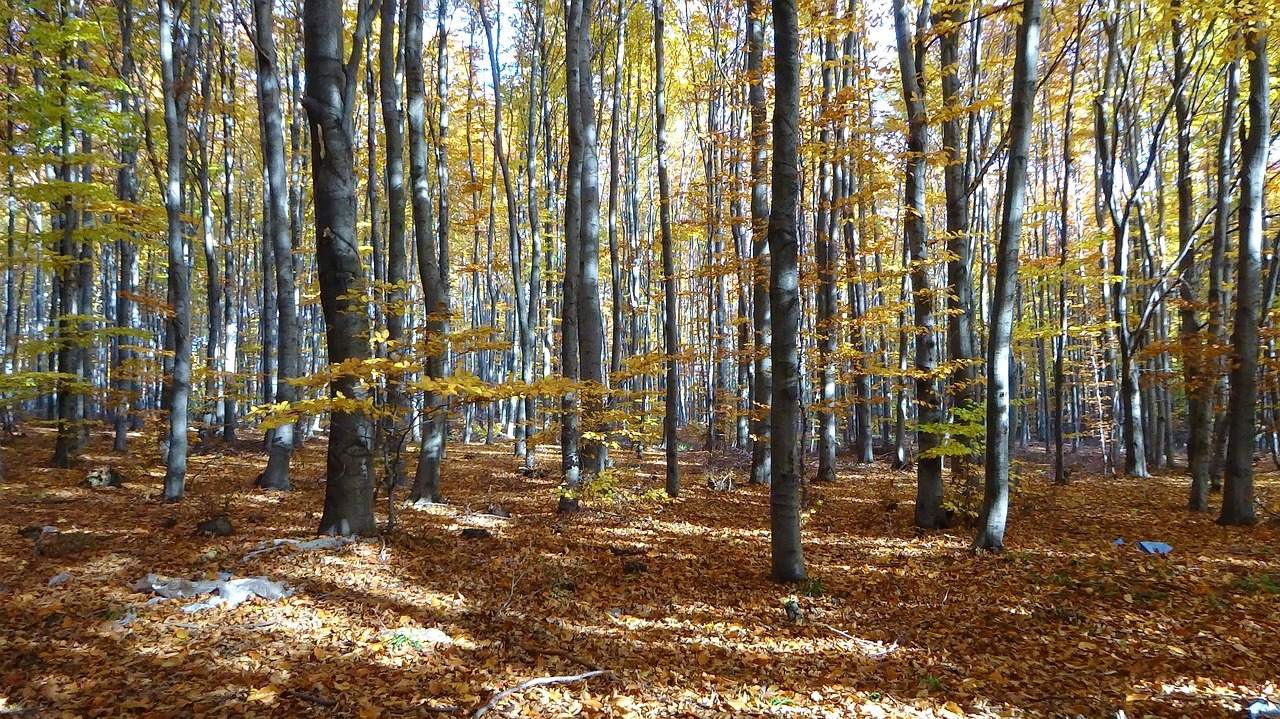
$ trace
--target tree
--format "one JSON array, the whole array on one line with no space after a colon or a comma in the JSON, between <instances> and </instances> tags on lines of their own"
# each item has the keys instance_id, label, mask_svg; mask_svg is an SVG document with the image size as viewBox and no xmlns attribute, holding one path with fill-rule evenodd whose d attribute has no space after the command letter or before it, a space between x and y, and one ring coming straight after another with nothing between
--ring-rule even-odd
<instances>
[{"instance_id":1,"label":"tree","mask_svg":"<svg viewBox=\"0 0 1280 719\"><path fill-rule=\"evenodd\" d=\"M291 381L299 376L299 330L295 297L294 260L288 222L288 194L279 68L273 29L272 0L254 0L254 33L263 158L267 179L264 229L273 249L278 319L278 354L275 402L287 404L297 401L297 393ZM278 490L290 490L289 465L294 446L294 422L286 422L268 431L269 462L259 481L261 487Z\"/></svg>"},{"instance_id":2,"label":"tree","mask_svg":"<svg viewBox=\"0 0 1280 719\"><path fill-rule=\"evenodd\" d=\"M384 133L385 161L383 176L387 209L386 253L387 257L386 281L388 286L386 322L388 343L395 357L404 355L405 320L408 268L405 237L405 223L404 114L401 105L401 80L404 74L404 55L395 43L398 11L401 4L396 0L385 0L379 9L380 29L378 56L380 107ZM395 416L390 425L394 445L388 484L392 486L405 482L404 469L398 450L409 430L407 419L400 419L400 413L406 412L404 392L400 382L391 380L388 384L388 401Z\"/></svg>"},{"instance_id":3,"label":"tree","mask_svg":"<svg viewBox=\"0 0 1280 719\"><path fill-rule=\"evenodd\" d=\"M1228 441L1223 490L1223 505L1217 523L1225 525L1249 525L1256 522L1253 492L1253 456L1256 446L1257 378L1259 343L1259 325L1263 314L1261 270L1263 210L1268 149L1270 142L1270 87L1266 28L1256 24L1245 31L1245 44L1249 70L1248 128L1242 145L1239 214L1239 238L1235 319L1232 335L1232 365L1227 420Z\"/></svg>"},{"instance_id":4,"label":"tree","mask_svg":"<svg viewBox=\"0 0 1280 719\"><path fill-rule=\"evenodd\" d=\"M946 525L946 514L943 507L942 459L936 451L940 443L939 427L943 419L937 388L933 309L933 300L928 269L925 180L927 143L925 100L921 83L925 53L924 23L927 17L928 2L922 5L916 24L916 38L912 42L905 0L894 0L894 17L899 65L901 70L904 102L907 109L907 150L904 189L904 218L915 326L915 383L918 429L917 491L915 513L915 525L925 528L937 528Z\"/></svg>"},{"instance_id":5,"label":"tree","mask_svg":"<svg viewBox=\"0 0 1280 719\"><path fill-rule=\"evenodd\" d=\"M771 516L772 579L776 582L801 582L806 576L800 529L800 480L797 470L797 434L800 412L800 386L797 336L800 322L799 277L796 210L799 199L798 157L800 64L798 14L796 0L774 0L772 12L775 32L775 94L773 124L772 195L768 234L771 259L770 282L773 381L770 414L770 434L772 462L770 494Z\"/></svg>"},{"instance_id":6,"label":"tree","mask_svg":"<svg viewBox=\"0 0 1280 719\"><path fill-rule=\"evenodd\" d=\"M1009 128L1009 150L1001 218L987 355L986 444L984 495L975 548L996 551L1002 550L1007 516L1010 456L1010 370L1014 306L1016 301L1020 243L1025 204L1032 115L1037 82L1041 13L1041 0L1024 0L1017 33Z\"/></svg>"},{"instance_id":7,"label":"tree","mask_svg":"<svg viewBox=\"0 0 1280 719\"><path fill-rule=\"evenodd\" d=\"M663 429L666 463L666 492L671 498L679 494L678 440L677 434L679 391L678 373L679 331L677 314L678 310L672 232L669 170L667 164L665 53L664 43L665 23L663 8L665 0L654 0L653 8L654 18L655 78L654 94L656 155L659 190L659 206L664 307L665 399Z\"/></svg>"},{"instance_id":8,"label":"tree","mask_svg":"<svg viewBox=\"0 0 1280 719\"><path fill-rule=\"evenodd\" d=\"M352 367L369 359L368 335L369 320L358 294L365 274L356 236L356 192L353 115L358 64L371 20L368 3L360 3L350 60L343 60L344 33L342 0L304 0L303 30L306 85L303 100L310 132L318 275L329 361L337 370L329 385L332 403L327 457L325 502L319 529L321 534L359 534L374 531L372 458L373 426L364 404L366 393Z\"/></svg>"},{"instance_id":9,"label":"tree","mask_svg":"<svg viewBox=\"0 0 1280 719\"><path fill-rule=\"evenodd\" d=\"M449 309L444 274L446 270L443 247L433 230L426 125L425 77L423 65L423 8L420 2L407 2L405 12L404 40L406 93L408 112L410 175L410 197L415 243L417 249L424 304L427 317L428 345L425 374L429 380L438 380L445 375L446 322ZM443 501L440 485L440 468L446 437L446 405L439 391L429 387L425 393L422 426L423 438L414 482L409 499L414 502L434 503Z\"/></svg>"},{"instance_id":10,"label":"tree","mask_svg":"<svg viewBox=\"0 0 1280 719\"><path fill-rule=\"evenodd\" d=\"M187 124L191 86L201 45L199 26L201 18L198 3L192 3L189 13L191 28L187 37L183 37L169 0L159 0L159 34L167 150L166 181L164 199L168 223L167 232L168 268L168 300L172 313L166 321L167 341L174 354L171 374L167 379L165 390L169 412L164 500L168 502L178 501L184 494L188 456L188 413L191 385L191 302L190 269L183 217L187 138ZM176 54L179 48L185 48L181 55Z\"/></svg>"},{"instance_id":11,"label":"tree","mask_svg":"<svg viewBox=\"0 0 1280 719\"><path fill-rule=\"evenodd\" d=\"M769 209L767 166L768 160L768 119L763 78L764 20L757 0L748 0L746 10L747 18L746 59L751 143L750 178L752 249L752 323L754 366L752 375L752 449L751 482L755 484L767 484L772 480L770 422L762 410L767 408L771 399L771 354L768 237Z\"/></svg>"}]
</instances>

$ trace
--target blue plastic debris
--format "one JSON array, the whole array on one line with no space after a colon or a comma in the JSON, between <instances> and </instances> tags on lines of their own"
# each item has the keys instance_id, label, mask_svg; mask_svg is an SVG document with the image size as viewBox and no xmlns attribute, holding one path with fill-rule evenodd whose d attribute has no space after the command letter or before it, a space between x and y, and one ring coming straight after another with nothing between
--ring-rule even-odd
<instances>
[{"instance_id":1,"label":"blue plastic debris","mask_svg":"<svg viewBox=\"0 0 1280 719\"><path fill-rule=\"evenodd\" d=\"M1125 544L1125 540L1122 538L1117 538L1111 543L1115 546L1122 546Z\"/></svg>"},{"instance_id":2,"label":"blue plastic debris","mask_svg":"<svg viewBox=\"0 0 1280 719\"><path fill-rule=\"evenodd\" d=\"M1263 717L1280 717L1280 706L1272 702L1266 700L1258 699L1249 705L1247 709L1250 719L1259 719Z\"/></svg>"},{"instance_id":3,"label":"blue plastic debris","mask_svg":"<svg viewBox=\"0 0 1280 719\"><path fill-rule=\"evenodd\" d=\"M1163 542L1157 542L1141 541L1138 544L1140 550L1146 553L1162 555L1167 554L1172 551L1172 546Z\"/></svg>"}]
</instances>

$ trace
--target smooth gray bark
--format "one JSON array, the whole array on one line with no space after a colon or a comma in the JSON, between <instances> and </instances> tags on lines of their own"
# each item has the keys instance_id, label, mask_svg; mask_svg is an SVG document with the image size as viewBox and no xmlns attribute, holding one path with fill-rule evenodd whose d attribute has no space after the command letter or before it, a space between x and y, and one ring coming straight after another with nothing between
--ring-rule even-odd
<instances>
[{"instance_id":1,"label":"smooth gray bark","mask_svg":"<svg viewBox=\"0 0 1280 719\"><path fill-rule=\"evenodd\" d=\"M1228 440L1224 471L1223 504L1217 523L1225 525L1249 525L1257 522L1253 486L1253 457L1257 444L1257 381L1260 322L1263 314L1261 264L1266 171L1270 132L1270 88L1266 29L1256 25L1245 32L1249 71L1248 126L1242 147L1240 185L1238 259L1236 278L1236 304L1231 345L1230 393L1227 410Z\"/></svg>"},{"instance_id":2,"label":"smooth gray bark","mask_svg":"<svg viewBox=\"0 0 1280 719\"><path fill-rule=\"evenodd\" d=\"M775 32L775 94L773 124L772 201L768 230L771 261L770 282L773 382L770 414L772 463L770 495L771 517L771 575L774 582L789 583L805 581L806 575L800 527L800 479L797 460L797 433L800 416L800 385L798 351L800 313L797 218L799 196L798 149L800 136L799 109L800 65L798 16L796 0L774 0L772 12Z\"/></svg>"},{"instance_id":3,"label":"smooth gray bark","mask_svg":"<svg viewBox=\"0 0 1280 719\"><path fill-rule=\"evenodd\" d=\"M656 154L659 189L659 215L664 301L665 403L663 426L666 463L666 494L675 498L679 492L678 441L677 433L678 415L678 369L679 337L677 296L672 235L670 184L667 162L665 53L664 40L665 29L664 0L654 0L655 87L654 92Z\"/></svg>"},{"instance_id":4,"label":"smooth gray bark","mask_svg":"<svg viewBox=\"0 0 1280 719\"><path fill-rule=\"evenodd\" d=\"M768 484L772 477L770 427L766 411L771 402L772 376L769 286L768 227L769 218L768 175L768 125L767 100L763 80L764 20L760 11L759 0L747 0L747 71L751 145L750 175L752 254L752 324L754 363L751 392L753 417L751 430L752 446L751 483Z\"/></svg>"},{"instance_id":5,"label":"smooth gray bark","mask_svg":"<svg viewBox=\"0 0 1280 719\"><path fill-rule=\"evenodd\" d=\"M915 526L931 529L946 525L946 514L943 508L942 458L930 453L940 445L941 437L937 429L945 420L937 387L933 295L928 269L928 257L925 186L927 141L925 100L921 83L925 56L924 23L928 15L928 1L921 6L913 42L905 0L894 0L894 17L899 65L902 76L903 96L907 111L907 152L904 188L904 222L909 261L915 332L914 367L918 430L917 490L915 512Z\"/></svg>"},{"instance_id":6,"label":"smooth gray bark","mask_svg":"<svg viewBox=\"0 0 1280 719\"><path fill-rule=\"evenodd\" d=\"M187 470L189 407L191 375L191 304L190 267L183 218L189 96L196 55L201 45L198 27L200 16L198 5L193 3L189 17L197 28L184 38L176 38L178 21L169 0L159 0L159 39L167 148L167 156L164 201L168 221L166 240L168 255L168 301L173 313L166 318L166 338L174 354L171 375L166 378L169 417L163 499L168 503L183 498ZM184 57L175 57L178 47L185 47Z\"/></svg>"},{"instance_id":7,"label":"smooth gray bark","mask_svg":"<svg viewBox=\"0 0 1280 719\"><path fill-rule=\"evenodd\" d=\"M343 61L344 33L342 0L304 0L303 29L306 84L303 100L310 131L318 278L329 362L336 365L349 361L359 363L369 358L368 336L369 322L364 303L359 300L365 276L356 230L357 215L353 117L357 63L362 56L371 16L367 3L360 3L350 60ZM350 535L371 532L377 528L373 510L374 487L372 462L373 422L360 407L336 407L331 412L327 458L325 500L319 527L320 534ZM367 393L353 373L341 373L330 381L330 397L364 402Z\"/></svg>"},{"instance_id":8,"label":"smooth gray bark","mask_svg":"<svg viewBox=\"0 0 1280 719\"><path fill-rule=\"evenodd\" d=\"M264 231L272 246L275 274L276 294L278 353L275 402L291 403L297 400L297 392L290 380L299 377L300 328L298 324L295 294L294 262L289 227L289 202L280 75L274 35L271 0L254 0L254 27L263 159L267 177ZM269 455L268 464L259 481L261 487L278 490L290 490L289 465L294 446L294 422L290 421L270 430L267 438Z\"/></svg>"},{"instance_id":9,"label":"smooth gray bark","mask_svg":"<svg viewBox=\"0 0 1280 719\"><path fill-rule=\"evenodd\" d=\"M996 551L1002 550L1008 510L1010 454L1009 429L1011 387L1009 373L1012 356L1012 338L1014 307L1016 301L1019 248L1025 205L1031 126L1037 82L1041 13L1041 0L1024 0L1017 35L1010 117L1009 146L993 292L990 336L987 349L986 458L983 506L974 545L977 549Z\"/></svg>"},{"instance_id":10,"label":"smooth gray bark","mask_svg":"<svg viewBox=\"0 0 1280 719\"><path fill-rule=\"evenodd\" d=\"M408 352L400 345L404 340L408 269L406 246L405 176L404 153L404 115L401 103L401 82L403 75L403 53L395 44L400 3L396 0L384 0L380 9L380 33L378 53L380 109L384 132L385 162L383 177L387 205L386 264L386 322L388 345L392 347L393 356L404 356ZM387 391L388 401L398 416L387 423L392 460L389 464L387 481L391 487L406 481L401 451L409 433L410 412L402 385L406 378L389 378Z\"/></svg>"},{"instance_id":11,"label":"smooth gray bark","mask_svg":"<svg viewBox=\"0 0 1280 719\"><path fill-rule=\"evenodd\" d=\"M409 175L414 238L417 251L430 349L426 358L426 377L437 380L444 376L447 350L445 334L448 305L447 293L443 280L442 249L432 223L431 194L426 126L425 74L423 64L423 10L421 2L407 2L404 16L404 39L406 95L408 109ZM422 444L410 497L411 502L435 503L443 501L440 483L440 469L446 436L446 403L438 392L426 391L423 398Z\"/></svg>"}]
</instances>

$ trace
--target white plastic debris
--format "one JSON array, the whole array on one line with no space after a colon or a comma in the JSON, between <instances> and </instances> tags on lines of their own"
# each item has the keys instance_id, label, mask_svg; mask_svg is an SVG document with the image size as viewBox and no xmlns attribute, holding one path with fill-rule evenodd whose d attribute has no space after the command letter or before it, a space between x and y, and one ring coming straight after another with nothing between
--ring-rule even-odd
<instances>
[{"instance_id":1,"label":"white plastic debris","mask_svg":"<svg viewBox=\"0 0 1280 719\"><path fill-rule=\"evenodd\" d=\"M191 613L218 606L236 607L253 595L272 600L278 600L292 595L295 591L281 582L272 581L264 576L236 579L231 579L226 576L217 580L192 581L180 578L172 578L150 573L130 586L133 591L156 594L165 599L177 598L187 599L206 594L212 595L206 600L183 606L183 612Z\"/></svg>"},{"instance_id":2,"label":"white plastic debris","mask_svg":"<svg viewBox=\"0 0 1280 719\"><path fill-rule=\"evenodd\" d=\"M312 540L302 541L291 539L274 539L270 545L263 544L256 550L250 552L242 557L243 562L257 556L275 551L284 546L290 546L296 551L301 552L340 548L355 541L347 537L322 537Z\"/></svg>"},{"instance_id":3,"label":"white plastic debris","mask_svg":"<svg viewBox=\"0 0 1280 719\"><path fill-rule=\"evenodd\" d=\"M405 641L415 645L428 644L446 644L452 642L451 638L444 632L437 628L399 627L399 628L383 630L380 637L385 641Z\"/></svg>"}]
</instances>

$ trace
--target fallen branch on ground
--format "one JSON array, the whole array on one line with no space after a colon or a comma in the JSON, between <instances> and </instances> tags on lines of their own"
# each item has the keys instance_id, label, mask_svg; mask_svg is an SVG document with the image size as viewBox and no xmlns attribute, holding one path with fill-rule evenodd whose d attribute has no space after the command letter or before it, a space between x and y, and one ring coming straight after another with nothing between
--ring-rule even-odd
<instances>
[{"instance_id":1,"label":"fallen branch on ground","mask_svg":"<svg viewBox=\"0 0 1280 719\"><path fill-rule=\"evenodd\" d=\"M865 651L871 647L883 646L882 645L855 637L843 631L824 623L817 624L840 636L857 644L863 649L866 656L871 659L879 659L898 650L900 646L896 640L891 644L885 648L873 653Z\"/></svg>"},{"instance_id":2,"label":"fallen branch on ground","mask_svg":"<svg viewBox=\"0 0 1280 719\"><path fill-rule=\"evenodd\" d=\"M471 719L478 719L491 710L503 699L511 695L529 688L551 684L572 683L599 676L607 676L611 678L617 677L611 670L595 670L576 675L544 677L527 680L494 695L489 701L475 709L471 714Z\"/></svg>"}]
</instances>

